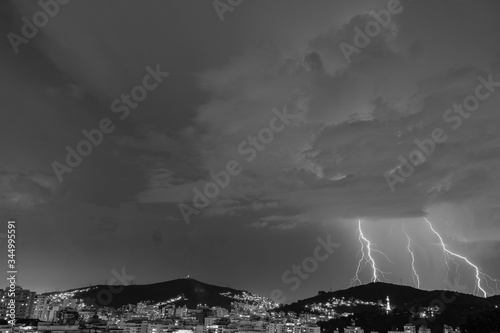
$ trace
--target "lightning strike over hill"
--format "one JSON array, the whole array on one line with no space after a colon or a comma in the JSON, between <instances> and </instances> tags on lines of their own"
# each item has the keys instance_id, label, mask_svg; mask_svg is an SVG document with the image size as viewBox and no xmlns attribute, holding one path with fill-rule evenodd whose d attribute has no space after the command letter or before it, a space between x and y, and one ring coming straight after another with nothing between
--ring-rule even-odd
<instances>
[{"instance_id":1,"label":"lightning strike over hill","mask_svg":"<svg viewBox=\"0 0 500 333\"><path fill-rule=\"evenodd\" d=\"M408 240L408 242L407 249L410 254L412 258L412 262L411 264L413 272L412 277L414 283L419 290L420 288L420 279L415 267L415 256L412 250L411 249L411 239L408 234L404 225L403 226L403 230Z\"/></svg>"},{"instance_id":2,"label":"lightning strike over hill","mask_svg":"<svg viewBox=\"0 0 500 333\"><path fill-rule=\"evenodd\" d=\"M426 218L423 218L426 220L434 234L439 238L442 249L445 254L446 260L450 259L456 263L453 257L455 257L464 260L469 266L473 267L475 271L476 285L474 289L474 294L482 294L485 298L489 296L485 289L483 288L482 284L483 280L487 287L492 290L494 294L498 293L498 284L499 280L491 278L490 276L480 271L478 267L472 263L469 259L465 257L455 253L447 249L442 238L438 232L434 229L430 221ZM495 282L496 290L489 285L488 280Z\"/></svg>"},{"instance_id":3,"label":"lightning strike over hill","mask_svg":"<svg viewBox=\"0 0 500 333\"><path fill-rule=\"evenodd\" d=\"M361 244L361 248L359 252L361 252L361 257L358 263L355 275L350 282L351 286L355 286L357 283L362 284L362 283L359 277L360 272L365 268L368 263L372 267L373 275L370 282L376 282L381 281L380 276L386 281L385 275L390 273L385 272L381 270L377 267L376 263L372 255L372 252L377 252L384 256L388 261L392 263L392 262L385 253L375 249L372 249L372 243L364 236L361 225L361 221L358 219L358 228L359 236L358 238ZM364 252L366 247L366 253Z\"/></svg>"}]
</instances>

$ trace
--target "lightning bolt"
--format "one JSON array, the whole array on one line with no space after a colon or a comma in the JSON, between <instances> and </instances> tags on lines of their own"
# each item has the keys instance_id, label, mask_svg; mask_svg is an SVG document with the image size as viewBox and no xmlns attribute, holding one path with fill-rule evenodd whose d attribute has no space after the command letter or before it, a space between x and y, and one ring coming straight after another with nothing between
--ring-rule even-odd
<instances>
[{"instance_id":1,"label":"lightning bolt","mask_svg":"<svg viewBox=\"0 0 500 333\"><path fill-rule=\"evenodd\" d=\"M364 244L362 241L361 236L361 232L359 235L359 240L361 244L361 249L357 252L362 254L362 256L359 261L358 264L355 274L355 276L351 279L350 284L351 286L355 286L357 285L356 283L362 284L361 280L359 278L359 274L362 268L362 265L365 258L364 251Z\"/></svg>"},{"instance_id":2,"label":"lightning bolt","mask_svg":"<svg viewBox=\"0 0 500 333\"><path fill-rule=\"evenodd\" d=\"M457 274L457 278L456 283L459 284L461 277L461 275L459 271L459 267L460 267L458 263L457 263L453 257L450 257L450 259L454 262L455 266L455 273Z\"/></svg>"},{"instance_id":3,"label":"lightning bolt","mask_svg":"<svg viewBox=\"0 0 500 333\"><path fill-rule=\"evenodd\" d=\"M474 294L478 294L482 293L484 298L488 297L488 293L486 291L482 286L482 282L484 281L487 287L493 291L493 294L498 293L498 284L499 280L493 279L488 275L480 271L478 267L471 262L470 260L465 257L455 253L447 249L442 238L438 232L434 229L430 221L426 218L423 218L426 220L434 234L439 238L443 251L445 254L446 259L450 259L456 263L453 257L459 258L466 262L469 266L473 267L475 271L476 284L474 290ZM489 286L488 280L495 282L496 290Z\"/></svg>"},{"instance_id":4,"label":"lightning bolt","mask_svg":"<svg viewBox=\"0 0 500 333\"><path fill-rule=\"evenodd\" d=\"M381 281L380 276L385 280L386 279L385 275L390 273L385 272L379 269L376 265L376 263L372 255L372 251L378 253L384 256L388 261L392 263L386 254L378 250L372 248L372 243L364 236L361 225L361 220L358 220L358 230L359 234L358 238L361 245L361 249L357 252L361 252L361 257L358 263L355 275L351 280L350 285L355 286L358 282L361 286L362 283L359 277L360 272L365 268L367 264L370 264L373 274L370 282L376 282Z\"/></svg>"},{"instance_id":5,"label":"lightning bolt","mask_svg":"<svg viewBox=\"0 0 500 333\"><path fill-rule=\"evenodd\" d=\"M412 259L412 263L411 264L413 273L412 276L413 281L419 290L420 288L420 279L415 267L415 257L413 252L411 249L411 239L408 234L404 225L403 226L403 230L408 240L407 250L411 255Z\"/></svg>"}]
</instances>

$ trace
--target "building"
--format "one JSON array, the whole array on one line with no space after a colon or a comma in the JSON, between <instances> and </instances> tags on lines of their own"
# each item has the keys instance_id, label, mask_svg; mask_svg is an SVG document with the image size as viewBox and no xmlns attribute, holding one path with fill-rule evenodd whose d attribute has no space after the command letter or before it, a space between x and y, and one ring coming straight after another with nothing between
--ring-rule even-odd
<instances>
[{"instance_id":1,"label":"building","mask_svg":"<svg viewBox=\"0 0 500 333\"><path fill-rule=\"evenodd\" d=\"M213 306L212 311L213 316L220 318L227 317L229 316L229 312L227 309L220 307L214 307Z\"/></svg>"},{"instance_id":2,"label":"building","mask_svg":"<svg viewBox=\"0 0 500 333\"><path fill-rule=\"evenodd\" d=\"M181 318L185 318L187 315L187 306L184 305L183 307L177 308L174 309L174 316Z\"/></svg>"},{"instance_id":3,"label":"building","mask_svg":"<svg viewBox=\"0 0 500 333\"><path fill-rule=\"evenodd\" d=\"M71 308L75 308L76 310L77 304L77 300L75 299L63 299L62 302L61 306L64 308L68 307Z\"/></svg>"},{"instance_id":4,"label":"building","mask_svg":"<svg viewBox=\"0 0 500 333\"><path fill-rule=\"evenodd\" d=\"M33 309L33 311L31 316L33 319L48 320L46 319L48 312L49 297L40 295L35 295L35 299Z\"/></svg>"},{"instance_id":5,"label":"building","mask_svg":"<svg viewBox=\"0 0 500 333\"><path fill-rule=\"evenodd\" d=\"M404 332L407 333L416 333L416 327L414 325L408 324L404 326Z\"/></svg>"},{"instance_id":6,"label":"building","mask_svg":"<svg viewBox=\"0 0 500 333\"><path fill-rule=\"evenodd\" d=\"M79 321L79 315L76 309L74 308L66 307L68 308L63 308L57 312L55 320L58 323L64 325L78 325Z\"/></svg>"},{"instance_id":7,"label":"building","mask_svg":"<svg viewBox=\"0 0 500 333\"><path fill-rule=\"evenodd\" d=\"M0 325L0 333L13 333L13 328L10 324L6 324L4 325Z\"/></svg>"},{"instance_id":8,"label":"building","mask_svg":"<svg viewBox=\"0 0 500 333\"><path fill-rule=\"evenodd\" d=\"M57 314L61 309L62 308L58 305L50 304L47 309L47 311L46 318L43 318L43 320L52 322L53 321L57 319Z\"/></svg>"},{"instance_id":9,"label":"building","mask_svg":"<svg viewBox=\"0 0 500 333\"><path fill-rule=\"evenodd\" d=\"M27 289L23 289L19 286L15 290L16 308L16 317L21 318L30 318L31 314L33 310L36 292L32 292Z\"/></svg>"},{"instance_id":10,"label":"building","mask_svg":"<svg viewBox=\"0 0 500 333\"><path fill-rule=\"evenodd\" d=\"M302 326L301 327L301 333L321 333L321 328L318 326L308 325L304 325Z\"/></svg>"},{"instance_id":11,"label":"building","mask_svg":"<svg viewBox=\"0 0 500 333\"><path fill-rule=\"evenodd\" d=\"M78 325L67 325L61 324L49 323L39 322L37 326L37 327L36 331L40 332L40 331L44 332L49 331L52 333L63 332L67 333L72 331L76 333L78 332Z\"/></svg>"},{"instance_id":12,"label":"building","mask_svg":"<svg viewBox=\"0 0 500 333\"><path fill-rule=\"evenodd\" d=\"M302 330L301 326L296 324L292 322L288 322L284 323L269 323L268 329L268 333L301 333L301 329Z\"/></svg>"},{"instance_id":13,"label":"building","mask_svg":"<svg viewBox=\"0 0 500 333\"><path fill-rule=\"evenodd\" d=\"M204 319L204 323L205 327L208 326L214 325L219 319L220 318L214 317L207 317L205 318Z\"/></svg>"},{"instance_id":14,"label":"building","mask_svg":"<svg viewBox=\"0 0 500 333\"><path fill-rule=\"evenodd\" d=\"M456 330L454 330L451 326L445 325L444 326L443 332L446 333L461 333L460 327L459 329L458 326Z\"/></svg>"},{"instance_id":15,"label":"building","mask_svg":"<svg viewBox=\"0 0 500 333\"><path fill-rule=\"evenodd\" d=\"M0 290L0 319L5 319L6 317L7 309L7 305L9 300L6 296L6 293L3 291L5 290Z\"/></svg>"},{"instance_id":16,"label":"building","mask_svg":"<svg viewBox=\"0 0 500 333\"><path fill-rule=\"evenodd\" d=\"M345 328L344 329L344 333L364 333L364 331L361 327L353 326L349 326Z\"/></svg>"},{"instance_id":17,"label":"building","mask_svg":"<svg viewBox=\"0 0 500 333\"><path fill-rule=\"evenodd\" d=\"M92 316L96 313L96 311L92 309L87 309L83 308L78 311L80 318L83 322L85 322L89 321Z\"/></svg>"},{"instance_id":18,"label":"building","mask_svg":"<svg viewBox=\"0 0 500 333\"><path fill-rule=\"evenodd\" d=\"M147 333L148 325L148 320L139 319L137 320L130 320L126 321L123 325L123 332L126 333Z\"/></svg>"},{"instance_id":19,"label":"building","mask_svg":"<svg viewBox=\"0 0 500 333\"><path fill-rule=\"evenodd\" d=\"M20 286L16 286L14 291L15 303L15 310L16 318L20 318L27 319L31 317L33 311L35 298L36 293L31 291L27 289L24 289ZM0 318L6 318L7 312L7 305L9 301L9 287L6 287L5 290L0 290Z\"/></svg>"},{"instance_id":20,"label":"building","mask_svg":"<svg viewBox=\"0 0 500 333\"><path fill-rule=\"evenodd\" d=\"M147 333L164 333L171 332L172 330L175 326L171 320L155 320L157 321L148 322L147 325Z\"/></svg>"},{"instance_id":21,"label":"building","mask_svg":"<svg viewBox=\"0 0 500 333\"><path fill-rule=\"evenodd\" d=\"M235 330L233 329L231 330L226 327L227 326L221 325L208 325L210 326L206 326L206 332L209 333L223 333L234 332Z\"/></svg>"}]
</instances>

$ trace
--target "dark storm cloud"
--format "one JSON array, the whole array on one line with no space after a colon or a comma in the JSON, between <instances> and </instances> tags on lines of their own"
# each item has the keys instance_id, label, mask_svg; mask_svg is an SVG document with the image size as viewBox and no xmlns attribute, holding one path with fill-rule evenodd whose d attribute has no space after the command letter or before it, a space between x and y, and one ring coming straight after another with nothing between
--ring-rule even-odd
<instances>
[{"instance_id":1,"label":"dark storm cloud","mask_svg":"<svg viewBox=\"0 0 500 333\"><path fill-rule=\"evenodd\" d=\"M143 271L145 280L164 280L190 274L215 283L233 273L235 284L267 290L263 283L269 278L281 288L280 273L306 253L317 235L334 230L338 237L350 240L332 261L347 269L335 276L337 288L349 277L358 246L353 223L358 217L368 221L391 219L399 226L403 217L421 229L422 216L438 212L454 218L450 227L463 233L451 238L458 247L462 235L475 244L473 256L496 255L500 217L498 206L498 105L500 97L496 93L456 131L449 131L449 139L393 193L387 185L383 173L397 166L399 155L407 156L414 148L414 138L425 138L437 126L442 126L442 113L474 91L478 76L492 74L500 82L498 66L498 2L432 1L404 2L405 10L392 18L389 26L348 63L338 44L353 41L355 26L363 28L370 19L369 10L386 8L386 1L320 1L315 5L301 1L245 2L221 23L209 2L71 2L16 55L5 38L1 45L2 61L1 95L4 106L0 126L2 210L23 210L25 221L35 227L25 237L42 248L41 255L49 257L54 253L67 263L69 255L90 267L88 273L80 272L72 287L85 285L90 276L108 276L111 269L126 265L132 273ZM200 188L231 159L242 161L243 170L190 227L183 223L176 204L191 202L194 187ZM73 146L82 139L82 130L94 128L103 117L110 117L118 128L59 185L50 164L65 159L65 145ZM147 66L158 64L172 75L121 123L109 108L112 101L141 82ZM249 164L238 150L239 144L268 125L275 109L285 109L295 118ZM2 32L19 31L22 17L37 9L35 2L2 2ZM367 223L368 232L381 243L384 225ZM333 273L325 265L322 276L310 280L328 286ZM266 271L253 286L247 279L255 270ZM168 263L169 271L146 263L154 261ZM306 295L316 288L312 283L299 292ZM225 262L241 262L242 269L228 267ZM429 255L425 264L438 264L438 259ZM277 268L275 258L290 258ZM49 275L39 283L53 286ZM41 269L34 256L28 260L36 268ZM59 276L55 283L70 287ZM459 205L462 214L453 215ZM63 246L69 253L57 252Z\"/></svg>"},{"instance_id":2,"label":"dark storm cloud","mask_svg":"<svg viewBox=\"0 0 500 333\"><path fill-rule=\"evenodd\" d=\"M8 210L15 210L20 211L33 209L40 205L48 203L63 196L66 190L66 186L59 183L53 175L34 171L25 173L0 170L0 192L2 193L0 201L0 208Z\"/></svg>"}]
</instances>

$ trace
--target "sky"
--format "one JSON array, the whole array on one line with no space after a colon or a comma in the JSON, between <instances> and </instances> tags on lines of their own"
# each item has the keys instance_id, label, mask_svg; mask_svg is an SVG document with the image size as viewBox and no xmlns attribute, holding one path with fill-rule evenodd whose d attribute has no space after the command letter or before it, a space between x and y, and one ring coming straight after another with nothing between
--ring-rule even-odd
<instances>
[{"instance_id":1,"label":"sky","mask_svg":"<svg viewBox=\"0 0 500 333\"><path fill-rule=\"evenodd\" d=\"M391 283L415 285L405 232L409 235L422 290L454 288L484 296L477 288L475 269L460 257L448 258L426 220L432 223L448 250L465 257L491 278L500 278L500 139L500 92L500 64L498 0L387 1L340 0L210 1L63 1L36 33L26 27L42 9L39 2L23 0L1 2L0 123L0 233L6 233L8 219L16 219L18 281L21 286L39 292L76 288L110 281L114 269L135 277L134 284L154 283L190 276L203 282L252 291L267 296L279 289L288 302L316 295L319 290L348 289L362 255L358 226L370 243L375 265L387 274L376 277ZM472 101L483 95L476 110L459 114L453 106ZM78 144L86 155L69 167L66 148L78 150ZM498 294L498 284L482 275L481 283L488 296ZM325 242L336 243L325 258L315 260L316 248ZM360 271L359 282L368 283L374 278L370 262ZM435 142L433 152L423 156L415 142ZM84 130L95 133L98 144L84 145ZM122 96L135 91L141 101L127 105ZM0 265L7 268L7 247L3 239ZM208 185L210 199L192 199ZM307 266L307 275L293 274L293 266ZM375 27L367 41L358 34ZM212 181L215 176L230 183L219 186Z\"/></svg>"}]
</instances>

